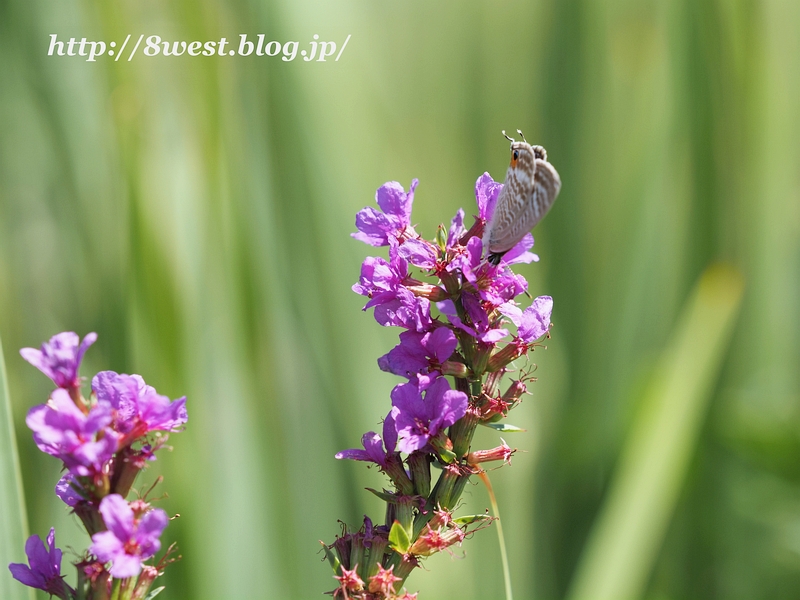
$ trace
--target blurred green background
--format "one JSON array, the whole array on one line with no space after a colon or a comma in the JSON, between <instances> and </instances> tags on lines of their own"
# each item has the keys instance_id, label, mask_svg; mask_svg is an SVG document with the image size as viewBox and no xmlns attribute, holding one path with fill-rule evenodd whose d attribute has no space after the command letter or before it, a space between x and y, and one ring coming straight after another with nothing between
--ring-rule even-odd
<instances>
[{"instance_id":1,"label":"blurred green background","mask_svg":"<svg viewBox=\"0 0 800 600\"><path fill-rule=\"evenodd\" d=\"M555 298L552 340L533 356L540 381L509 421L528 430L507 440L520 449L511 467L491 473L503 516L516 598L592 597L594 572L636 580L630 598L800 599L800 3L787 0L563 1L442 3L359 0L329 2L0 0L0 322L31 532L43 536L55 524L59 546L86 547L85 534L52 493L59 466L37 451L23 422L28 408L45 400L50 383L17 354L63 330L100 333L81 370L85 376L102 369L139 373L163 394L188 397L189 425L138 482L143 489L162 472L165 510L180 514L164 535L179 542L183 560L166 570L164 599L317 598L335 584L317 540L332 541L341 521L381 516L381 503L362 488L384 483L378 471L334 460L334 452L351 447L386 414L395 377L377 370L375 359L395 344L398 330L380 328L350 288L370 248L350 238L355 216L384 181L419 178L413 220L427 238L461 206L474 214L473 183L484 170L503 180L509 149L499 130L522 129L530 141L544 145L564 181L552 213L534 232L541 263L521 268L533 294ZM696 417L671 446L673 474L639 482L639 491L667 489L673 496L657 514L631 496L617 495L621 515L641 509L645 525L603 536L599 524L629 439L660 441L638 428L660 368L699 274L714 261L724 261L742 273L746 288L731 340L722 336L707 368L691 354L713 341L702 324L683 329L682 357L708 380L695 395L677 392ZM264 33L267 40L350 40L339 62L285 62L264 57L136 57L132 62L45 56L51 34L108 41L157 34L168 40L212 40ZM492 529L476 533L455 556L435 556L407 582L422 598L503 599L502 574L496 537ZM602 559L645 531L653 554L612 569ZM462 513L481 512L489 505L483 486L468 487ZM735 286L722 286L717 300L734 304ZM499 438L487 429L476 442L490 448ZM655 420L663 435L678 434L675 423Z\"/></svg>"}]
</instances>

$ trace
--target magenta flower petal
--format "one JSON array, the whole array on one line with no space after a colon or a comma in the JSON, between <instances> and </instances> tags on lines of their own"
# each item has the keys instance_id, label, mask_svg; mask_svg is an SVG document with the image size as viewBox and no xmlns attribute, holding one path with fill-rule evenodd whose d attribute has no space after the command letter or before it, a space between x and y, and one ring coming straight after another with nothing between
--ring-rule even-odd
<instances>
[{"instance_id":1,"label":"magenta flower petal","mask_svg":"<svg viewBox=\"0 0 800 600\"><path fill-rule=\"evenodd\" d=\"M435 358L439 364L443 363L450 358L458 345L458 341L452 330L446 327L439 327L429 334L428 338L423 342L426 348Z\"/></svg>"},{"instance_id":2,"label":"magenta flower petal","mask_svg":"<svg viewBox=\"0 0 800 600\"><path fill-rule=\"evenodd\" d=\"M92 553L96 555L101 562L110 562L119 554L124 554L124 542L117 537L112 531L104 531L93 535L92 538L93 543L90 549Z\"/></svg>"},{"instance_id":3,"label":"magenta flower petal","mask_svg":"<svg viewBox=\"0 0 800 600\"><path fill-rule=\"evenodd\" d=\"M90 333L85 336L82 342L77 334L73 332L63 332L54 336L47 342L43 343L40 349L27 348L20 349L20 353L24 359L44 373L60 388L78 387L80 383L78 372L82 358L85 352L97 339L97 333Z\"/></svg>"},{"instance_id":4,"label":"magenta flower petal","mask_svg":"<svg viewBox=\"0 0 800 600\"><path fill-rule=\"evenodd\" d=\"M339 452L334 456L338 459L348 459L375 463L383 468L387 467L389 456L395 452L396 433L394 439L390 439L390 443L386 445L386 450L384 450L384 443L380 436L374 432L368 432L362 436L362 444L365 450L355 449L350 449ZM384 432L388 431L384 426Z\"/></svg>"},{"instance_id":5,"label":"magenta flower petal","mask_svg":"<svg viewBox=\"0 0 800 600\"><path fill-rule=\"evenodd\" d=\"M160 509L153 509L146 513L140 518L137 530L135 536L140 548L142 558L151 558L161 547L160 537L168 522L168 518L165 512Z\"/></svg>"},{"instance_id":6,"label":"magenta flower petal","mask_svg":"<svg viewBox=\"0 0 800 600\"><path fill-rule=\"evenodd\" d=\"M468 403L467 396L462 392L450 389L449 381L441 377L426 385L428 389L422 390L418 381L396 386L391 393L393 408L391 413L395 421L398 437L398 449L402 452L410 453L425 448L430 440L465 415Z\"/></svg>"},{"instance_id":7,"label":"magenta flower petal","mask_svg":"<svg viewBox=\"0 0 800 600\"><path fill-rule=\"evenodd\" d=\"M25 549L29 564L19 563L10 563L9 568L13 577L25 585L42 590L65 600L72 597L74 591L64 582L60 571L62 556L62 551L55 547L55 531L51 528L46 540L47 548L38 535L30 536L26 542Z\"/></svg>"},{"instance_id":8,"label":"magenta flower petal","mask_svg":"<svg viewBox=\"0 0 800 600\"><path fill-rule=\"evenodd\" d=\"M359 231L350 235L354 238L375 247L388 245L388 238L387 233L393 229L393 225L387 216L371 207L366 207L356 214L356 226Z\"/></svg>"},{"instance_id":9,"label":"magenta flower petal","mask_svg":"<svg viewBox=\"0 0 800 600\"><path fill-rule=\"evenodd\" d=\"M475 189L476 200L479 211L479 217L485 221L488 222L493 214L498 196L504 185L494 181L489 173L485 173L476 180Z\"/></svg>"},{"instance_id":10,"label":"magenta flower petal","mask_svg":"<svg viewBox=\"0 0 800 600\"><path fill-rule=\"evenodd\" d=\"M125 541L131 536L133 530L134 520L134 514L128 503L118 494L111 494L102 499L99 510L108 529L111 532L119 539Z\"/></svg>"},{"instance_id":11,"label":"magenta flower petal","mask_svg":"<svg viewBox=\"0 0 800 600\"><path fill-rule=\"evenodd\" d=\"M358 231L350 235L354 238L373 246L385 246L397 241L402 236L417 237L410 224L410 218L415 190L418 184L418 180L414 178L408 193L404 191L402 185L397 182L389 182L380 187L376 193L376 201L383 212L379 212L371 207L367 207L358 212L356 216L356 227Z\"/></svg>"},{"instance_id":12,"label":"magenta flower petal","mask_svg":"<svg viewBox=\"0 0 800 600\"><path fill-rule=\"evenodd\" d=\"M98 399L99 404L105 404L113 409L114 417L113 428L126 436L125 443L129 443L134 439L145 435L151 431L176 431L187 422L188 416L185 406L185 397L171 402L166 396L159 395L152 386L147 385L139 375L118 374L112 371L104 371L97 374L92 381L92 388Z\"/></svg>"},{"instance_id":13,"label":"magenta flower petal","mask_svg":"<svg viewBox=\"0 0 800 600\"><path fill-rule=\"evenodd\" d=\"M419 180L415 178L412 182L407 194L402 185L397 182L388 182L379 188L376 193L376 201L383 212L396 218L398 223L406 224L410 224L410 219L415 189L419 185Z\"/></svg>"},{"instance_id":14,"label":"magenta flower petal","mask_svg":"<svg viewBox=\"0 0 800 600\"><path fill-rule=\"evenodd\" d=\"M462 236L467 232L466 228L464 226L464 218L465 214L463 209L460 208L451 221L451 225L448 232L448 236L446 244L447 248L451 248L457 244Z\"/></svg>"},{"instance_id":15,"label":"magenta flower petal","mask_svg":"<svg viewBox=\"0 0 800 600\"><path fill-rule=\"evenodd\" d=\"M121 579L138 575L141 571L142 562L140 558L134 555L118 552L112 560L112 565L109 571L114 578Z\"/></svg>"},{"instance_id":16,"label":"magenta flower petal","mask_svg":"<svg viewBox=\"0 0 800 600\"><path fill-rule=\"evenodd\" d=\"M383 427L383 440L388 454L392 454L396 451L397 439L397 435L396 426L391 411L384 420Z\"/></svg>"},{"instance_id":17,"label":"magenta flower petal","mask_svg":"<svg viewBox=\"0 0 800 600\"><path fill-rule=\"evenodd\" d=\"M77 483L74 477L71 473L67 473L59 480L55 488L56 496L69 506L74 507L83 499L80 494L76 491L74 487Z\"/></svg>"},{"instance_id":18,"label":"magenta flower petal","mask_svg":"<svg viewBox=\"0 0 800 600\"><path fill-rule=\"evenodd\" d=\"M553 299L549 296L540 296L535 299L530 307L523 312L521 320L518 324L518 335L522 341L529 343L541 337L547 333L550 325L550 319L553 307Z\"/></svg>"},{"instance_id":19,"label":"magenta flower petal","mask_svg":"<svg viewBox=\"0 0 800 600\"><path fill-rule=\"evenodd\" d=\"M112 562L109 572L116 578L134 577L141 571L142 561L151 557L161 548L159 537L168 523L167 513L160 509L152 509L141 516L137 522L132 507L118 494L111 494L101 501L99 510L108 529L92 536L92 545L89 550L96 555L101 562Z\"/></svg>"},{"instance_id":20,"label":"magenta flower petal","mask_svg":"<svg viewBox=\"0 0 800 600\"><path fill-rule=\"evenodd\" d=\"M84 476L100 472L103 463L111 458L117 449L117 434L106 427L111 421L111 407L101 403L93 407L88 415L84 415L75 405L66 389L57 389L52 394L49 403L33 407L26 416L26 423L33 432L34 441L42 451L60 458L69 469L76 474ZM101 431L103 439L98 439Z\"/></svg>"},{"instance_id":21,"label":"magenta flower petal","mask_svg":"<svg viewBox=\"0 0 800 600\"><path fill-rule=\"evenodd\" d=\"M539 256L528 251L534 246L534 239L531 233L527 233L520 241L507 252L503 254L501 261L507 265L516 264L528 264L532 262L539 262Z\"/></svg>"},{"instance_id":22,"label":"magenta flower petal","mask_svg":"<svg viewBox=\"0 0 800 600\"><path fill-rule=\"evenodd\" d=\"M423 269L430 270L436 266L437 250L435 246L425 240L417 239L409 239L400 246L398 252L403 257L410 263Z\"/></svg>"}]
</instances>

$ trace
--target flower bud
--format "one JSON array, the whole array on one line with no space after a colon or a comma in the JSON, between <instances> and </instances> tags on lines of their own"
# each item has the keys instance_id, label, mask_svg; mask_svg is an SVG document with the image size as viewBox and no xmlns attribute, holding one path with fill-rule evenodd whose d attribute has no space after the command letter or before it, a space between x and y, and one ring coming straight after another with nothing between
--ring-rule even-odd
<instances>
[{"instance_id":1,"label":"flower bud","mask_svg":"<svg viewBox=\"0 0 800 600\"><path fill-rule=\"evenodd\" d=\"M471 452L467 457L467 462L470 464L477 464L485 462L501 460L506 464L511 465L511 457L516 451L516 449L512 449L503 441L502 445L489 450L482 450Z\"/></svg>"},{"instance_id":2,"label":"flower bud","mask_svg":"<svg viewBox=\"0 0 800 600\"><path fill-rule=\"evenodd\" d=\"M357 592L363 590L364 586L364 582L358 575L356 571L358 565L355 565L353 569L349 570L341 566L341 575L339 576L334 575L334 578L340 582L340 588L347 592Z\"/></svg>"},{"instance_id":3,"label":"flower bud","mask_svg":"<svg viewBox=\"0 0 800 600\"><path fill-rule=\"evenodd\" d=\"M515 404L518 402L522 395L528 393L526 384L521 380L517 380L512 382L512 383L503 395L502 399L509 404Z\"/></svg>"},{"instance_id":4,"label":"flower bud","mask_svg":"<svg viewBox=\"0 0 800 600\"><path fill-rule=\"evenodd\" d=\"M402 580L401 578L394 575L393 573L394 565L386 569L382 566L378 565L378 572L370 578L370 583L368 589L369 592L375 594L380 594L384 596L388 596L394 593L394 584Z\"/></svg>"},{"instance_id":5,"label":"flower bud","mask_svg":"<svg viewBox=\"0 0 800 600\"><path fill-rule=\"evenodd\" d=\"M446 361L441 364L441 370L442 374L464 379L468 377L469 373L468 367L463 363L456 361Z\"/></svg>"},{"instance_id":6,"label":"flower bud","mask_svg":"<svg viewBox=\"0 0 800 600\"><path fill-rule=\"evenodd\" d=\"M513 361L520 357L525 351L513 341L490 357L488 361L488 371L493 372L497 371L503 368Z\"/></svg>"},{"instance_id":7,"label":"flower bud","mask_svg":"<svg viewBox=\"0 0 800 600\"><path fill-rule=\"evenodd\" d=\"M466 535L464 531L457 527L449 529L444 528L432 529L427 525L426 528L413 544L409 551L412 554L419 556L427 556L445 549L454 544L462 542Z\"/></svg>"},{"instance_id":8,"label":"flower bud","mask_svg":"<svg viewBox=\"0 0 800 600\"><path fill-rule=\"evenodd\" d=\"M437 436L430 438L429 442L436 451L441 460L446 463L451 463L455 461L457 457L453 452L453 443L442 430Z\"/></svg>"},{"instance_id":9,"label":"flower bud","mask_svg":"<svg viewBox=\"0 0 800 600\"><path fill-rule=\"evenodd\" d=\"M153 582L158 575L158 569L149 565L143 565L142 570L139 576L131 598L131 600L145 600L148 595L148 591Z\"/></svg>"},{"instance_id":10,"label":"flower bud","mask_svg":"<svg viewBox=\"0 0 800 600\"><path fill-rule=\"evenodd\" d=\"M436 243L438 247L441 252L446 252L448 234L443 224L439 224L436 235Z\"/></svg>"},{"instance_id":11,"label":"flower bud","mask_svg":"<svg viewBox=\"0 0 800 600\"><path fill-rule=\"evenodd\" d=\"M423 297L433 302L438 302L449 298L449 294L445 290L438 286L426 284L420 284L422 285L406 286L406 288L418 297Z\"/></svg>"}]
</instances>

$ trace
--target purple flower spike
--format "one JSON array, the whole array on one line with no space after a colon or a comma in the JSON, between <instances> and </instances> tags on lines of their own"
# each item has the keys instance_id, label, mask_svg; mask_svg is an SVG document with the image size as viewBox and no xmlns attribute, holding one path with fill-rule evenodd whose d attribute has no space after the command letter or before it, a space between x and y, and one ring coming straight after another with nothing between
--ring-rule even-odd
<instances>
[{"instance_id":1,"label":"purple flower spike","mask_svg":"<svg viewBox=\"0 0 800 600\"><path fill-rule=\"evenodd\" d=\"M441 364L450 358L457 346L458 342L453 331L446 327L438 327L432 331L424 334L411 331L407 331L400 334L400 343L388 353L378 359L378 364L381 370L405 377L411 378L416 374L424 374L435 371L440 370Z\"/></svg>"},{"instance_id":2,"label":"purple flower spike","mask_svg":"<svg viewBox=\"0 0 800 600\"><path fill-rule=\"evenodd\" d=\"M425 447L429 441L465 415L468 403L466 394L452 389L445 378L440 377L428 386L424 396L417 383L413 382L396 386L391 393L393 408L391 413L394 418L398 435L398 447L401 452L410 453Z\"/></svg>"},{"instance_id":3,"label":"purple flower spike","mask_svg":"<svg viewBox=\"0 0 800 600\"><path fill-rule=\"evenodd\" d=\"M84 353L97 339L97 333L90 333L85 336L82 342L77 334L73 332L62 332L52 337L49 341L42 344L41 349L29 348L21 348L20 353L24 359L44 373L60 388L75 388L80 386L78 371Z\"/></svg>"},{"instance_id":4,"label":"purple flower spike","mask_svg":"<svg viewBox=\"0 0 800 600\"><path fill-rule=\"evenodd\" d=\"M135 518L134 512L127 502L118 494L111 494L101 501L99 510L108 529L92 536L93 543L89 550L103 562L111 562L110 574L114 577L120 579L138 575L142 567L142 561L152 557L161 547L159 537L168 523L167 513L160 509L151 509L139 518Z\"/></svg>"},{"instance_id":5,"label":"purple flower spike","mask_svg":"<svg viewBox=\"0 0 800 600\"><path fill-rule=\"evenodd\" d=\"M415 190L419 182L414 179L408 192L397 182L389 182L380 187L376 193L376 201L382 212L368 206L356 214L356 226L359 231L350 235L354 238L376 247L390 245L390 239L395 240L417 236L410 224L410 218Z\"/></svg>"},{"instance_id":6,"label":"purple flower spike","mask_svg":"<svg viewBox=\"0 0 800 600\"><path fill-rule=\"evenodd\" d=\"M92 381L92 388L97 397L99 404L106 404L113 408L114 414L113 427L124 436L122 446L152 431L176 431L187 422L188 416L185 405L185 396L172 402L165 396L160 395L138 375L119 374L112 371L104 371L97 374Z\"/></svg>"},{"instance_id":7,"label":"purple flower spike","mask_svg":"<svg viewBox=\"0 0 800 600\"><path fill-rule=\"evenodd\" d=\"M27 586L45 591L64 600L73 596L74 592L63 580L60 571L62 556L62 551L55 547L55 530L51 528L47 540L47 548L37 534L28 538L25 545L25 550L30 566L20 563L10 563L9 569L15 579Z\"/></svg>"}]
</instances>

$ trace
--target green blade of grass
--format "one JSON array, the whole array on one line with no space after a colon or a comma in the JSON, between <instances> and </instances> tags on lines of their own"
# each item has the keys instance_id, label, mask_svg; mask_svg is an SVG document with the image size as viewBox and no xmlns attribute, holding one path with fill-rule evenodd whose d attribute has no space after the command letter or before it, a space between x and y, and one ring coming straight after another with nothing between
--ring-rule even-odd
<instances>
[{"instance_id":1,"label":"green blade of grass","mask_svg":"<svg viewBox=\"0 0 800 600\"><path fill-rule=\"evenodd\" d=\"M621 454L619 465L578 567L569 596L573 600L626 600L641 596L672 514L696 444L713 386L725 355L743 290L743 281L738 273L727 267L713 266L703 274L680 318L672 339L663 354L641 404L641 411L634 422Z\"/></svg>"},{"instance_id":2,"label":"green blade of grass","mask_svg":"<svg viewBox=\"0 0 800 600\"><path fill-rule=\"evenodd\" d=\"M12 600L22 599L29 600L33 598L32 589L24 586L13 579L7 567L10 562L25 562L24 546L27 535L27 524L21 475L19 465L10 400L8 389L1 340L0 343L0 572L0 598Z\"/></svg>"}]
</instances>

